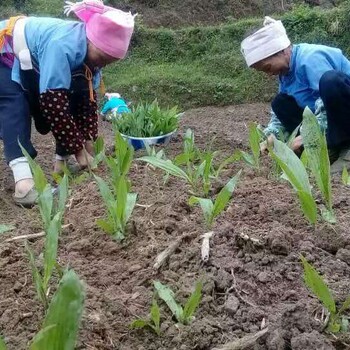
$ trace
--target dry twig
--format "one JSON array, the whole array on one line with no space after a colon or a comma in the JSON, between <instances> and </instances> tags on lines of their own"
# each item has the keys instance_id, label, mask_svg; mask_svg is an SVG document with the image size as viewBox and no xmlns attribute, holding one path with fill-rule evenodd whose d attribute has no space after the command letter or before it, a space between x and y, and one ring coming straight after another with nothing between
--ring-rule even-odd
<instances>
[{"instance_id":1,"label":"dry twig","mask_svg":"<svg viewBox=\"0 0 350 350\"><path fill-rule=\"evenodd\" d=\"M242 350L249 349L262 337L268 332L268 328L266 328L262 330L257 332L258 333L248 335L236 340L226 344L221 347L217 347L212 349L213 350Z\"/></svg>"},{"instance_id":2,"label":"dry twig","mask_svg":"<svg viewBox=\"0 0 350 350\"><path fill-rule=\"evenodd\" d=\"M181 244L183 240L192 236L197 235L197 232L191 232L193 233L188 233L183 235L176 240L172 243L163 251L159 254L157 255L155 264L153 265L154 269L159 269L165 262L176 250Z\"/></svg>"},{"instance_id":3,"label":"dry twig","mask_svg":"<svg viewBox=\"0 0 350 350\"><path fill-rule=\"evenodd\" d=\"M42 237L45 236L45 232L43 231L42 231L38 233L25 235L17 236L8 239L4 242L10 242L25 239L29 240ZM73 225L71 224L67 224L62 226L62 230L67 228Z\"/></svg>"}]
</instances>

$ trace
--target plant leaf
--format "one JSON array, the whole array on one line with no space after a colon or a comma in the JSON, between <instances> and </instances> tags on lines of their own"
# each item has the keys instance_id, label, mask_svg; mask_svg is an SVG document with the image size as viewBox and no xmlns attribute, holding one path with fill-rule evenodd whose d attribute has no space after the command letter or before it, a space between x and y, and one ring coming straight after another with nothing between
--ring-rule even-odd
<instances>
[{"instance_id":1,"label":"plant leaf","mask_svg":"<svg viewBox=\"0 0 350 350\"><path fill-rule=\"evenodd\" d=\"M102 219L97 219L96 224L101 228L107 233L111 235L115 234L114 233L114 228L113 223L112 225L109 221Z\"/></svg>"},{"instance_id":2,"label":"plant leaf","mask_svg":"<svg viewBox=\"0 0 350 350\"><path fill-rule=\"evenodd\" d=\"M316 204L312 196L311 189L307 173L304 166L300 160L288 146L279 140L275 140L273 151L271 148L269 154L278 164L297 193L301 204L302 209L305 215L312 224L315 224L317 219L317 209Z\"/></svg>"},{"instance_id":3,"label":"plant leaf","mask_svg":"<svg viewBox=\"0 0 350 350\"><path fill-rule=\"evenodd\" d=\"M222 188L217 197L214 204L213 215L212 213L213 217L214 218L220 214L225 208L230 199L238 181L241 174L241 169L234 177L230 179L226 185Z\"/></svg>"},{"instance_id":4,"label":"plant leaf","mask_svg":"<svg viewBox=\"0 0 350 350\"><path fill-rule=\"evenodd\" d=\"M154 328L157 334L159 335L160 333L160 310L157 302L155 298L152 303L151 311L150 313L151 319L153 322L155 326Z\"/></svg>"},{"instance_id":5,"label":"plant leaf","mask_svg":"<svg viewBox=\"0 0 350 350\"><path fill-rule=\"evenodd\" d=\"M44 254L44 269L43 286L45 291L47 290L48 286L52 273L53 269L54 269L57 257L58 241L59 234L61 230L62 223L61 221L61 217L60 213L57 213L50 223L46 233L45 245Z\"/></svg>"},{"instance_id":6,"label":"plant leaf","mask_svg":"<svg viewBox=\"0 0 350 350\"><path fill-rule=\"evenodd\" d=\"M5 342L1 336L0 337L0 350L7 350L7 347Z\"/></svg>"},{"instance_id":7,"label":"plant leaf","mask_svg":"<svg viewBox=\"0 0 350 350\"><path fill-rule=\"evenodd\" d=\"M201 294L203 285L201 282L197 282L196 287L194 291L189 298L186 303L184 307L183 315L184 323L188 324L191 320L191 318L194 313L199 305L201 298Z\"/></svg>"},{"instance_id":8,"label":"plant leaf","mask_svg":"<svg viewBox=\"0 0 350 350\"><path fill-rule=\"evenodd\" d=\"M169 160L157 159L159 158L153 157L145 156L138 159L146 162L167 172L174 176L179 177L185 180L190 183L191 181L186 173L180 168L174 164Z\"/></svg>"},{"instance_id":9,"label":"plant leaf","mask_svg":"<svg viewBox=\"0 0 350 350\"><path fill-rule=\"evenodd\" d=\"M127 201L125 211L125 222L129 222L128 221L131 215L136 204L137 198L137 194L135 193L128 193L127 196Z\"/></svg>"},{"instance_id":10,"label":"plant leaf","mask_svg":"<svg viewBox=\"0 0 350 350\"><path fill-rule=\"evenodd\" d=\"M58 289L53 297L43 324L43 329L35 336L29 350L74 350L84 304L85 294L84 288L80 280L73 270L71 270L65 273L65 274L60 282Z\"/></svg>"},{"instance_id":11,"label":"plant leaf","mask_svg":"<svg viewBox=\"0 0 350 350\"><path fill-rule=\"evenodd\" d=\"M344 302L338 312L337 315L338 316L342 315L344 312L350 308L350 295L349 295Z\"/></svg>"},{"instance_id":12,"label":"plant leaf","mask_svg":"<svg viewBox=\"0 0 350 350\"><path fill-rule=\"evenodd\" d=\"M40 195L44 190L48 184L46 177L43 171L40 166L36 163L26 150L23 147L19 141L19 143L20 147L29 164L32 171L36 190L37 190Z\"/></svg>"},{"instance_id":13,"label":"plant leaf","mask_svg":"<svg viewBox=\"0 0 350 350\"><path fill-rule=\"evenodd\" d=\"M47 299L43 284L43 280L41 275L39 271L36 266L35 261L34 255L26 240L25 245L25 249L27 253L29 260L29 262L31 269L33 281L35 285L37 294L39 299L43 304L45 309L47 308Z\"/></svg>"},{"instance_id":14,"label":"plant leaf","mask_svg":"<svg viewBox=\"0 0 350 350\"><path fill-rule=\"evenodd\" d=\"M210 199L203 198L192 196L191 196L189 200L189 204L192 205L199 203L203 213L207 226L210 228L212 224L213 220L213 213L214 205Z\"/></svg>"},{"instance_id":15,"label":"plant leaf","mask_svg":"<svg viewBox=\"0 0 350 350\"><path fill-rule=\"evenodd\" d=\"M58 207L57 211L61 213L61 217L62 217L65 211L65 206L67 199L68 195L69 183L68 176L65 174L61 180L59 187L58 193L59 193Z\"/></svg>"},{"instance_id":16,"label":"plant leaf","mask_svg":"<svg viewBox=\"0 0 350 350\"><path fill-rule=\"evenodd\" d=\"M15 229L15 226L11 225L0 224L0 234L10 231Z\"/></svg>"},{"instance_id":17,"label":"plant leaf","mask_svg":"<svg viewBox=\"0 0 350 350\"><path fill-rule=\"evenodd\" d=\"M315 116L310 109L306 107L303 114L303 126L301 130L301 134L306 154L307 154L308 164L325 201L329 211L332 212L332 199L330 167L330 163L329 158L326 138L324 133L322 133L319 125Z\"/></svg>"},{"instance_id":18,"label":"plant leaf","mask_svg":"<svg viewBox=\"0 0 350 350\"><path fill-rule=\"evenodd\" d=\"M343 167L342 176L342 180L343 184L347 186L350 185L350 181L348 171L346 167L346 166Z\"/></svg>"},{"instance_id":19,"label":"plant leaf","mask_svg":"<svg viewBox=\"0 0 350 350\"><path fill-rule=\"evenodd\" d=\"M249 126L249 142L252 153L253 161L253 165L258 168L259 167L260 149L260 135L258 131L257 126L255 123L250 123Z\"/></svg>"},{"instance_id":20,"label":"plant leaf","mask_svg":"<svg viewBox=\"0 0 350 350\"><path fill-rule=\"evenodd\" d=\"M307 260L301 255L301 259L304 269L304 279L305 283L309 289L313 292L326 308L333 316L336 314L336 307L335 302L329 289L322 278L313 266L307 262Z\"/></svg>"},{"instance_id":21,"label":"plant leaf","mask_svg":"<svg viewBox=\"0 0 350 350\"><path fill-rule=\"evenodd\" d=\"M167 305L171 311L172 313L176 318L178 322L182 322L183 318L183 310L181 306L182 305L177 304L174 298L174 293L170 288L165 285L164 285L158 281L154 281L154 286L159 296Z\"/></svg>"},{"instance_id":22,"label":"plant leaf","mask_svg":"<svg viewBox=\"0 0 350 350\"><path fill-rule=\"evenodd\" d=\"M149 326L149 321L142 319L136 319L138 320L134 320L130 325L130 328L133 329L141 329L146 327Z\"/></svg>"}]
</instances>

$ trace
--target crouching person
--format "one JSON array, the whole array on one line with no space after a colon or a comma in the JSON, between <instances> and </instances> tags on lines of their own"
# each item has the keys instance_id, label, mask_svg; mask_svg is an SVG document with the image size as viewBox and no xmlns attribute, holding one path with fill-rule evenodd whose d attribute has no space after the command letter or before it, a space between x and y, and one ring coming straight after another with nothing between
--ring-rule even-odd
<instances>
[{"instance_id":1,"label":"crouching person","mask_svg":"<svg viewBox=\"0 0 350 350\"><path fill-rule=\"evenodd\" d=\"M0 22L0 136L3 140L5 157L12 170L15 182L14 201L19 205L30 206L35 203L37 196L30 167L19 146L18 140L33 158L38 154L31 142L31 117L33 117L36 129L43 135L51 131L56 141L56 153L54 171L60 171L69 155L74 155L80 167L90 166L93 160L93 142L98 136L98 112L95 89L100 85L100 70L108 64L124 58L127 52L134 25L134 16L104 5L101 1L92 0L66 5L66 14L73 12L82 22L64 20L51 18L15 17Z\"/></svg>"},{"instance_id":2,"label":"crouching person","mask_svg":"<svg viewBox=\"0 0 350 350\"><path fill-rule=\"evenodd\" d=\"M101 117L107 120L110 121L119 117L124 113L126 113L130 112L130 110L125 100L123 99L119 93L106 93L105 96L107 100L103 107L101 111Z\"/></svg>"},{"instance_id":3,"label":"crouching person","mask_svg":"<svg viewBox=\"0 0 350 350\"><path fill-rule=\"evenodd\" d=\"M292 133L302 121L302 117L305 107L309 107L315 114L322 130L325 130L330 157L332 173L341 172L344 166L350 168L350 63L340 49L321 45L307 44L291 44L284 27L281 21L277 21L265 16L264 26L243 40L241 44L241 49L248 66L271 75L278 76L279 84L279 92L271 103L271 119L267 127L264 131L267 137L267 141L261 144L261 152L266 151L268 143L273 144L274 137L278 137L281 131ZM299 134L292 145L293 151L298 151L302 146L302 139Z\"/></svg>"}]
</instances>

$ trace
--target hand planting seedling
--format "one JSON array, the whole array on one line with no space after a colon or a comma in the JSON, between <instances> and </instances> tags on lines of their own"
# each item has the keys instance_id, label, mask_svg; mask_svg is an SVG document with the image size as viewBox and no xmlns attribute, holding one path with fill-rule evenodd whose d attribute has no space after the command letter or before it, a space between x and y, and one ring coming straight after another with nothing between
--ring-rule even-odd
<instances>
[{"instance_id":1,"label":"hand planting seedling","mask_svg":"<svg viewBox=\"0 0 350 350\"><path fill-rule=\"evenodd\" d=\"M305 151L309 167L315 179L317 186L319 189L326 204L326 208L321 211L323 219L331 223L335 223L336 221L332 205L331 177L330 172L330 164L325 134L322 132L315 116L308 107L304 110L303 121L301 130L301 134Z\"/></svg>"},{"instance_id":2,"label":"hand planting seedling","mask_svg":"<svg viewBox=\"0 0 350 350\"><path fill-rule=\"evenodd\" d=\"M341 331L344 332L349 332L349 321L348 317L344 316L344 312L350 308L350 294L346 299L340 309L337 309L334 299L331 292L326 284L322 278L312 265L301 255L301 260L303 265L304 271L304 281L306 285L316 296L326 309L328 313L328 315L325 321L324 327L326 327L329 332L336 333Z\"/></svg>"},{"instance_id":3,"label":"hand planting seedling","mask_svg":"<svg viewBox=\"0 0 350 350\"><path fill-rule=\"evenodd\" d=\"M190 324L193 319L193 315L199 305L201 298L202 286L203 286L201 282L197 282L196 286L194 291L188 299L184 307L177 303L174 298L175 294L170 288L163 284L158 281L154 281L154 286L158 294L159 298L163 300L171 311L173 315L179 323L186 325Z\"/></svg>"},{"instance_id":4,"label":"hand planting seedling","mask_svg":"<svg viewBox=\"0 0 350 350\"><path fill-rule=\"evenodd\" d=\"M33 175L36 189L38 192L38 204L43 223L45 234L44 261L43 275L37 267L34 255L28 244L25 245L28 254L34 282L38 296L46 309L48 305L48 300L49 284L54 268L58 266L57 261L58 238L62 228L62 223L65 210L65 206L68 194L68 178L65 174L58 188L58 200L54 199L52 187L48 182L41 168L29 155L23 147L22 152L26 157L30 165Z\"/></svg>"},{"instance_id":5,"label":"hand planting seedling","mask_svg":"<svg viewBox=\"0 0 350 350\"><path fill-rule=\"evenodd\" d=\"M49 306L41 329L34 337L29 347L29 350L74 350L81 320L85 297L85 291L82 282L72 269L65 272L60 282L57 290L52 299ZM0 350L6 350L7 348L4 341L0 336Z\"/></svg>"},{"instance_id":6,"label":"hand planting seedling","mask_svg":"<svg viewBox=\"0 0 350 350\"><path fill-rule=\"evenodd\" d=\"M156 300L154 299L152 303L152 307L151 307L149 319L141 319L141 318L136 320L131 323L130 328L135 329L148 328L152 330L158 335L160 335L161 331L160 330L160 310Z\"/></svg>"},{"instance_id":7,"label":"hand planting seedling","mask_svg":"<svg viewBox=\"0 0 350 350\"><path fill-rule=\"evenodd\" d=\"M111 173L111 186L101 178L94 174L95 179L100 191L102 198L107 209L107 218L97 220L97 224L106 232L116 239L121 240L125 238L126 226L129 219L135 206L137 198L137 194L133 193L129 193L130 188L130 184L127 178L127 175L133 159L133 149L117 132L116 136L115 149L116 151L115 158L111 157L105 158Z\"/></svg>"},{"instance_id":8,"label":"hand planting seedling","mask_svg":"<svg viewBox=\"0 0 350 350\"><path fill-rule=\"evenodd\" d=\"M154 137L168 134L174 131L178 128L179 118L179 112L177 107L164 109L159 106L157 100L156 100L151 103L141 103L134 107L131 112L124 113L122 118L115 121L114 125L117 130L122 134L135 137Z\"/></svg>"},{"instance_id":9,"label":"hand planting seedling","mask_svg":"<svg viewBox=\"0 0 350 350\"><path fill-rule=\"evenodd\" d=\"M229 182L222 188L217 197L214 204L211 199L195 197L193 195L189 200L189 204L192 205L199 203L203 213L207 227L208 229L212 229L211 228L215 219L225 208L231 198L233 192L235 188L241 173L241 171L239 171L236 176L229 180Z\"/></svg>"}]
</instances>

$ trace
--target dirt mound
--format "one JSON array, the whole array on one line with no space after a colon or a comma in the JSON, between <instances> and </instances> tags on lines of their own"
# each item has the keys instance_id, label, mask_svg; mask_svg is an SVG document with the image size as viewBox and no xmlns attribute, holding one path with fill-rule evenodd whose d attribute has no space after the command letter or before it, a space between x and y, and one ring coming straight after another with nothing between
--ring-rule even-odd
<instances>
[{"instance_id":1,"label":"dirt mound","mask_svg":"<svg viewBox=\"0 0 350 350\"><path fill-rule=\"evenodd\" d=\"M91 181L72 188L64 223L72 225L61 235L59 245L59 262L74 269L87 285L86 306L77 349L124 350L180 350L221 348L221 344L255 333L267 326L269 330L255 344L255 350L290 349L294 350L345 349L345 344L322 333L322 326L314 317L314 312L321 309L318 301L310 296L302 281L302 270L299 259L301 253L323 273L337 301L343 301L349 292L350 264L349 254L350 190L334 180L334 202L338 223L333 228L321 223L314 228L308 225L288 184L270 178L270 164L266 160L259 174L242 164L235 164L226 171L222 182L215 185L216 190L243 166L243 173L231 204L214 226L215 235L211 242L211 258L204 266L200 259L201 235L205 230L200 209L188 207L188 189L181 180L173 178L164 186L161 172L155 171L139 162L134 162L131 173L133 190L139 194L138 206L133 214L129 237L124 244L118 244L96 226L96 219L104 215L105 211L95 184ZM22 241L6 242L7 237L42 231L37 209L25 210L15 207L11 200L11 184L8 171L0 167L0 223L15 224L16 230L1 236L0 249L1 282L0 293L0 328L11 350L24 350L39 327L44 314L36 295ZM170 157L182 148L182 134L187 127L194 129L197 146L204 147L216 135L213 147L229 155L234 149L246 147L247 123L255 116L262 116L255 121L265 122L268 114L268 105L257 104L220 108L201 108L187 112L179 134L165 150ZM176 326L165 306L161 304L162 336L158 337L147 331L131 331L127 326L138 316L147 317L153 294L152 280L159 280L169 285L176 293L176 298L183 302L199 278L204 282L203 297L194 322L189 326ZM191 233L191 238L185 240L159 271L154 270L155 257L180 235ZM52 138L36 136L36 143L40 152L39 160L49 173L53 149ZM110 145L113 138L110 125L102 122L102 132ZM32 245L37 255L42 251L43 240L39 238ZM105 169L100 169L100 175L105 175Z\"/></svg>"}]
</instances>

